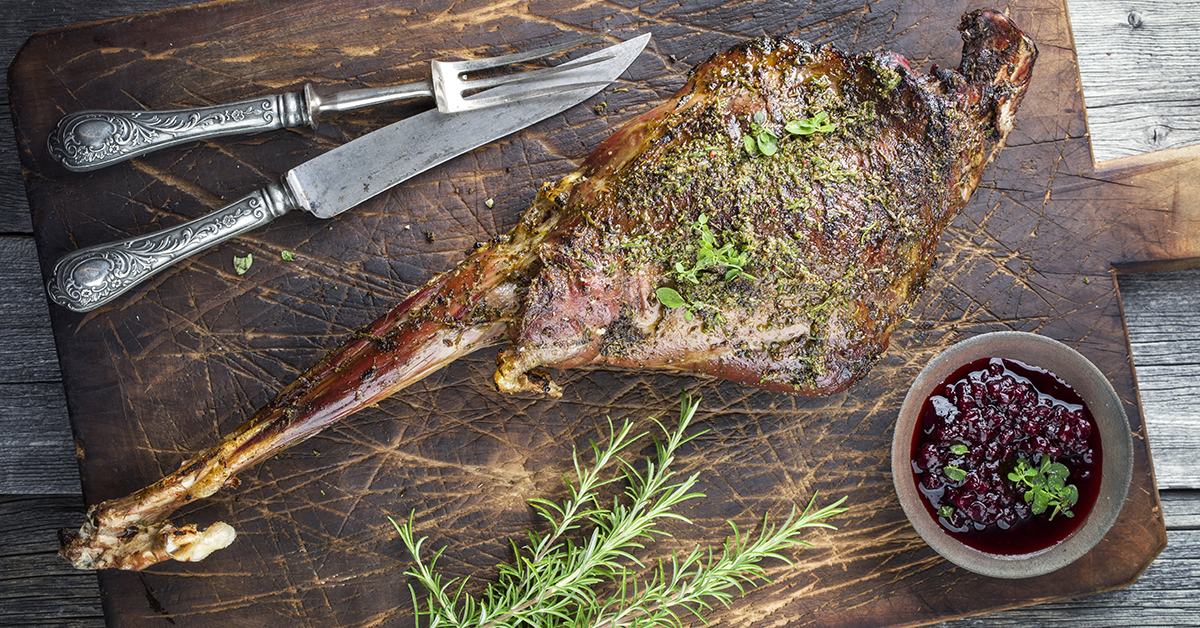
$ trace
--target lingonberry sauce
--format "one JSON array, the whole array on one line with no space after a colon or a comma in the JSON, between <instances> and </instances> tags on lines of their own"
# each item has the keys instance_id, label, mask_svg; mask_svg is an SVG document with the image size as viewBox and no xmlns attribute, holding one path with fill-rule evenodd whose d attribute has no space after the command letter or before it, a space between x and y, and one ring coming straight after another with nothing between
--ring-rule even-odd
<instances>
[{"instance_id":1,"label":"lingonberry sauce","mask_svg":"<svg viewBox=\"0 0 1200 628\"><path fill-rule=\"evenodd\" d=\"M985 358L965 365L953 373L927 397L912 442L911 469L928 512L950 535L966 545L991 554L1020 555L1047 549L1063 541L1081 525L1093 508L1099 492L1102 466L1100 437L1092 415L1076 391L1052 373L1008 359ZM1051 518L1052 508L1036 516L1024 497L1026 487L1007 478L1021 458L1037 468L1046 456L1070 469L1066 483L1078 487L1078 501L1070 508L1073 518L1060 513Z\"/></svg>"}]
</instances>

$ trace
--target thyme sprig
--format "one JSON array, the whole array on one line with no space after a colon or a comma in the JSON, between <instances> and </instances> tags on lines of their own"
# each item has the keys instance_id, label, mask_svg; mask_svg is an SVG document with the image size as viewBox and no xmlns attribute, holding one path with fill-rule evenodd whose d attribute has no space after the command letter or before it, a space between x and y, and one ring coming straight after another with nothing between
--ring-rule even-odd
<instances>
[{"instance_id":1,"label":"thyme sprig","mask_svg":"<svg viewBox=\"0 0 1200 628\"><path fill-rule=\"evenodd\" d=\"M778 152L780 137L766 126L767 118L766 111L758 110L752 115L749 133L743 136L744 149L752 157L771 157ZM808 118L801 118L788 121L784 126L784 131L791 135L806 136L822 133L829 133L835 131L836 127L830 120L827 112L821 111Z\"/></svg>"},{"instance_id":2,"label":"thyme sprig","mask_svg":"<svg viewBox=\"0 0 1200 628\"><path fill-rule=\"evenodd\" d=\"M714 270L724 272L724 280L728 282L741 278L757 281L757 277L746 272L745 268L750 262L748 250L737 248L729 239L718 247L715 236L708 223L708 216L702 212L692 226L700 238L696 245L688 246L695 249L695 262L689 266L679 261L674 262L674 275L678 280L694 285L700 284L702 273ZM706 304L686 299L676 289L664 286L656 289L656 295L664 306L674 309L681 307L687 308L685 318L690 321L694 319L694 310L698 308L712 307Z\"/></svg>"},{"instance_id":3,"label":"thyme sprig","mask_svg":"<svg viewBox=\"0 0 1200 628\"><path fill-rule=\"evenodd\" d=\"M1059 512L1070 519L1074 515L1070 508L1076 504L1079 496L1077 487L1073 484L1065 484L1070 471L1064 464L1052 461L1050 457L1044 455L1039 466L1035 467L1029 464L1026 459L1020 458L1016 467L1007 476L1020 488L1023 484L1028 490L1024 490L1024 498L1035 515L1041 514L1053 507L1048 520L1052 520Z\"/></svg>"},{"instance_id":4,"label":"thyme sprig","mask_svg":"<svg viewBox=\"0 0 1200 628\"><path fill-rule=\"evenodd\" d=\"M788 122L785 126L785 131L795 135L812 135L818 133L828 133L837 129L829 120L827 112L822 111L810 118L793 120Z\"/></svg>"},{"instance_id":5,"label":"thyme sprig","mask_svg":"<svg viewBox=\"0 0 1200 628\"><path fill-rule=\"evenodd\" d=\"M667 435L665 442L655 439L656 455L640 470L620 457L620 453L645 435L631 436L632 427L628 420L617 430L609 419L611 438L607 447L592 443L593 465L585 468L576 452L574 481L565 478L570 495L560 504L535 497L530 503L550 524L546 535L531 530L526 547L512 543L517 562L500 566L498 580L478 599L466 591L466 579L444 581L434 570L444 548L425 561L422 551L426 538L414 540L412 514L406 523L392 522L416 563L407 572L429 593L424 606L410 584L418 619L425 618L429 627L563 626L616 628L626 626L680 626L682 610L697 614L712 607L713 601L729 606L736 591L744 594L746 587L768 579L760 561L771 557L791 563L780 551L795 546L810 546L798 537L806 527L833 528L822 520L847 510L840 507L845 499L814 511L815 497L801 513L795 510L776 528L766 516L757 535L744 534L731 522L733 533L718 556L696 549L681 559L675 555L648 571L634 553L656 536L670 536L655 526L666 518L691 523L686 517L672 512L673 506L704 495L694 492L697 474L680 480L670 468L680 447L700 434L684 436L700 403L684 396L678 425L671 431L655 421ZM610 507L601 507L598 489L619 480L626 481L625 501L615 497ZM617 478L602 479L603 472L615 465L621 469ZM571 537L586 525L592 529L579 543Z\"/></svg>"},{"instance_id":6,"label":"thyme sprig","mask_svg":"<svg viewBox=\"0 0 1200 628\"><path fill-rule=\"evenodd\" d=\"M696 262L689 268L677 261L674 265L676 277L694 284L700 284L699 273L712 268L725 269L725 281L744 278L757 281L757 277L745 272L744 268L749 262L748 252L738 248L728 240L718 247L716 243L716 237L709 226L707 214L701 213L693 225L700 238L700 242L696 247Z\"/></svg>"},{"instance_id":7,"label":"thyme sprig","mask_svg":"<svg viewBox=\"0 0 1200 628\"><path fill-rule=\"evenodd\" d=\"M759 155L769 157L777 153L779 136L766 127L767 115L765 111L759 110L754 112L751 120L750 131L743 139L745 149L752 157Z\"/></svg>"}]
</instances>

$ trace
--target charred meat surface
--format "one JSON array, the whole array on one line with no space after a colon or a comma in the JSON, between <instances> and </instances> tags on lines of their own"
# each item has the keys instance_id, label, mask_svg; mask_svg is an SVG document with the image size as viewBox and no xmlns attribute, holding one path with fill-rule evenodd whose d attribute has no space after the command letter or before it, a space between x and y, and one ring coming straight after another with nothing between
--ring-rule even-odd
<instances>
[{"instance_id":1,"label":"charred meat surface","mask_svg":"<svg viewBox=\"0 0 1200 628\"><path fill-rule=\"evenodd\" d=\"M919 73L896 53L853 55L787 38L751 40L698 65L676 96L630 122L600 145L574 174L543 188L513 231L482 246L330 353L219 444L188 461L175 473L132 495L94 505L79 532L64 531L62 554L78 568L142 569L165 559L196 560L233 541L233 529L220 523L203 532L166 521L174 509L236 483L236 473L409 385L467 352L505 340L494 380L501 391L559 392L543 368L603 366L700 372L776 391L816 396L841 391L865 374L882 353L926 280L941 232L971 197L987 161L1009 133L1037 54L1034 44L999 12L983 10L965 15L960 26L965 41L960 69Z\"/></svg>"},{"instance_id":2,"label":"charred meat surface","mask_svg":"<svg viewBox=\"0 0 1200 628\"><path fill-rule=\"evenodd\" d=\"M541 265L502 358L496 381L504 391L528 389L521 373L539 366L565 368L596 364L702 372L760 387L806 395L834 394L862 376L882 353L926 278L941 232L973 194L990 151L1012 129L1012 114L1027 84L1036 48L999 14L978 11L963 18L965 42L963 72L918 73L896 54L851 55L789 39L753 39L697 66L682 92L609 137L575 174L540 194L527 221L542 212L562 214L558 228L540 244ZM727 279L727 268L714 265L692 274L706 226L719 246L731 246L750 260L743 272ZM743 141L763 133L778 138L774 155L752 154ZM689 306L664 311L654 293L663 284L673 288ZM787 132L788 122L822 119L831 130L802 135Z\"/></svg>"}]
</instances>

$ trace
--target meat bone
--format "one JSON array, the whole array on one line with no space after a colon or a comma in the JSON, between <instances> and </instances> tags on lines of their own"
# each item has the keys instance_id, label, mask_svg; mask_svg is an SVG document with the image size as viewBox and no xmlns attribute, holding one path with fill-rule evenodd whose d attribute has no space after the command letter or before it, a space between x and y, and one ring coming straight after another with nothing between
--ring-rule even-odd
<instances>
[{"instance_id":1,"label":"meat bone","mask_svg":"<svg viewBox=\"0 0 1200 628\"><path fill-rule=\"evenodd\" d=\"M511 236L482 247L448 273L437 276L382 317L353 334L349 340L311 367L242 425L216 445L185 462L178 471L130 495L90 507L86 524L77 532L61 531L62 555L78 568L140 570L163 560L198 561L235 540L232 526L219 522L200 532L192 524L175 527L166 518L185 504L239 484L235 474L311 436L347 416L373 404L419 380L457 358L499 340L519 308L518 293L535 258L534 240L551 225L541 224L541 230L519 227Z\"/></svg>"},{"instance_id":2,"label":"meat bone","mask_svg":"<svg viewBox=\"0 0 1200 628\"><path fill-rule=\"evenodd\" d=\"M506 339L495 378L499 390L560 394L541 367L615 366L705 373L772 390L815 396L843 390L873 366L926 280L941 232L979 184L984 165L1003 143L1029 81L1037 47L1004 16L982 9L962 17L963 59L958 71L915 72L899 54L852 56L785 38L752 40L707 60L673 98L636 118L595 149L575 173L542 188L514 230L481 245L450 271L437 276L310 368L230 435L148 488L92 506L80 530L60 532L63 556L78 568L140 570L166 559L196 561L233 542L236 533L226 524L175 526L166 519L179 507L237 484L237 473L410 385L461 356ZM685 240L706 228L721 242L739 241L771 259L752 268L751 278L713 273L703 276L713 302L701 302L673 263L689 261ZM791 115L811 115L813 104L836 109L842 124L860 126L825 138L780 139L779 157L747 156L742 141L771 128L778 138ZM656 288L670 285L691 296L693 306L667 308L655 298ZM692 162L677 161L665 172L662 157L699 154L705 175L671 179ZM830 160L860 174L830 178L810 168ZM747 181L760 181L754 195L720 193ZM810 91L814 82L840 95L840 102ZM657 255L633 244L660 241ZM784 175L779 166L796 166L802 176ZM882 220L892 228L877 235L870 229Z\"/></svg>"}]
</instances>

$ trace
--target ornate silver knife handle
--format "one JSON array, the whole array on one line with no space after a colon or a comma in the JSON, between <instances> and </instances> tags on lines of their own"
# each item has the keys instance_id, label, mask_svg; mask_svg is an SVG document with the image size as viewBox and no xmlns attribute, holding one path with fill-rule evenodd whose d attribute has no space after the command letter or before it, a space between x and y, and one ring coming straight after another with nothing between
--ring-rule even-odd
<instances>
[{"instance_id":1,"label":"ornate silver knife handle","mask_svg":"<svg viewBox=\"0 0 1200 628\"><path fill-rule=\"evenodd\" d=\"M70 170L80 172L95 170L166 147L197 140L237 134L245 134L315 124L321 113L341 111L403 99L433 96L432 84L423 82L400 85L349 90L326 96L318 95L313 84L307 84L302 92L271 95L224 105L169 111L83 111L68 114L61 119L47 140L50 155Z\"/></svg>"},{"instance_id":2,"label":"ornate silver knife handle","mask_svg":"<svg viewBox=\"0 0 1200 628\"><path fill-rule=\"evenodd\" d=\"M233 134L250 133L304 125L311 121L303 95L297 92L270 96L217 106L168 111L84 111L68 114L61 119L47 141L50 154L68 169L77 172L94 170L166 147L190 141Z\"/></svg>"},{"instance_id":3,"label":"ornate silver knife handle","mask_svg":"<svg viewBox=\"0 0 1200 628\"><path fill-rule=\"evenodd\" d=\"M65 256L57 262L47 288L50 298L56 303L77 312L89 311L107 303L157 272L186 257L265 224L297 207L296 202L281 184L273 183L235 202L209 214L169 229L116 242L81 249Z\"/></svg>"}]
</instances>

